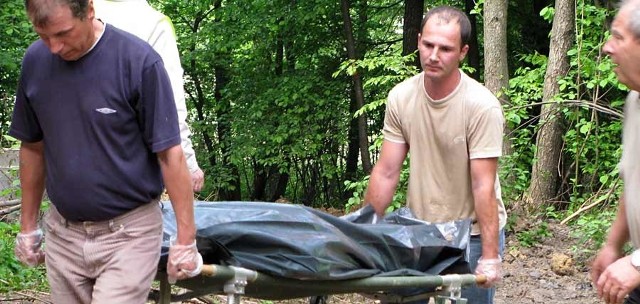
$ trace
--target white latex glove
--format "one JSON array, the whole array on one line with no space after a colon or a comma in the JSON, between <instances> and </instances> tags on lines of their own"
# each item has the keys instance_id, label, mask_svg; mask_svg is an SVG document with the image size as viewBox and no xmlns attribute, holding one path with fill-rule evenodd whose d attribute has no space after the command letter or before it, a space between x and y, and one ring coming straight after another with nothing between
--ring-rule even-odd
<instances>
[{"instance_id":1,"label":"white latex glove","mask_svg":"<svg viewBox=\"0 0 640 304\"><path fill-rule=\"evenodd\" d=\"M43 239L43 233L41 229L38 229L28 233L18 233L16 238L14 251L16 256L21 262L30 267L34 267L44 262L45 257L44 252L41 248Z\"/></svg>"},{"instance_id":2,"label":"white latex glove","mask_svg":"<svg viewBox=\"0 0 640 304\"><path fill-rule=\"evenodd\" d=\"M502 277L501 262L502 262L500 258L494 259L483 259L482 257L478 260L478 264L475 273L477 275L484 275L487 279L485 283L478 285L482 287L488 288L493 286L500 281Z\"/></svg>"},{"instance_id":3,"label":"white latex glove","mask_svg":"<svg viewBox=\"0 0 640 304\"><path fill-rule=\"evenodd\" d=\"M191 245L183 245L175 244L175 238L171 237L170 244L168 262L167 266L168 280L170 284L174 284L178 280L193 277L201 273L203 264L203 260L197 249L195 240Z\"/></svg>"}]
</instances>

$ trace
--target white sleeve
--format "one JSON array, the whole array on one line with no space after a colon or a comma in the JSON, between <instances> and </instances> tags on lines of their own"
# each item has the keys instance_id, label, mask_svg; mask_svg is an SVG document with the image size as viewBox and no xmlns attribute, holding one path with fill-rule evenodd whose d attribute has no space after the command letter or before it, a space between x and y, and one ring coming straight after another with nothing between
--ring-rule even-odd
<instances>
[{"instance_id":1,"label":"white sleeve","mask_svg":"<svg viewBox=\"0 0 640 304\"><path fill-rule=\"evenodd\" d=\"M181 139L181 145L183 149L189 170L192 173L199 169L190 137L191 133L189 127L186 122L187 112L184 89L183 74L174 29L170 19L166 16L158 22L153 32L148 41L151 46L158 52L162 59L170 80L173 92L178 115Z\"/></svg>"}]
</instances>

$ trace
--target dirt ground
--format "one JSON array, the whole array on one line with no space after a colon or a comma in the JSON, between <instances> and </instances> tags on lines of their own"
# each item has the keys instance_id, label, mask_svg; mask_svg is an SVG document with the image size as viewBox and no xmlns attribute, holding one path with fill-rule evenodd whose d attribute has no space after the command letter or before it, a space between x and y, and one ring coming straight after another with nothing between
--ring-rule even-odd
<instances>
[{"instance_id":1,"label":"dirt ground","mask_svg":"<svg viewBox=\"0 0 640 304\"><path fill-rule=\"evenodd\" d=\"M509 304L516 303L520 304L537 303L587 304L604 303L598 299L595 290L591 284L589 276L589 260L593 257L576 255L572 247L584 245L579 243L570 236L568 227L557 223L549 223L549 229L551 236L545 239L541 244L528 248L520 246L513 235L508 236L505 256L503 265L504 277L496 292L496 304Z\"/></svg>"},{"instance_id":2,"label":"dirt ground","mask_svg":"<svg viewBox=\"0 0 640 304\"><path fill-rule=\"evenodd\" d=\"M549 223L548 230L551 234L541 243L529 248L520 246L513 234L507 236L507 243L503 266L504 278L498 287L495 304L521 304L536 303L559 304L591 304L600 303L590 282L588 272L588 260L591 256L576 256L571 247L579 246L578 241L571 238L567 227L556 223ZM50 303L46 294L31 294L27 291L19 294L7 295L0 295L0 303ZM376 303L358 294L332 295L326 303L334 304ZM269 301L247 298L243 298L243 304L306 304L310 303L309 299L301 299L282 301ZM207 303L211 304L226 303L226 299L221 296L212 296L204 298L191 300L183 303ZM525 224L521 229L528 229ZM325 302L318 302L312 304L320 304Z\"/></svg>"}]
</instances>

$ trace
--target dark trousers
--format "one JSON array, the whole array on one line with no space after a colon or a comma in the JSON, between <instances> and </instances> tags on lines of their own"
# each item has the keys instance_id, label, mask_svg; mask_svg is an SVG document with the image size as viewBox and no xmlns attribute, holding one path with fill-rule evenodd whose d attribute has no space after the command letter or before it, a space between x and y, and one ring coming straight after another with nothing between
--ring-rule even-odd
<instances>
[{"instance_id":1,"label":"dark trousers","mask_svg":"<svg viewBox=\"0 0 640 304\"><path fill-rule=\"evenodd\" d=\"M470 287L466 287L462 289L462 298L468 299L468 304L494 304L495 287L489 288L482 288L480 287L472 286ZM473 274L478 263L479 258L481 257L482 251L481 237L477 235L472 237L471 235L469 247L469 264ZM505 244L505 236L504 229L499 230L499 253L502 257ZM427 304L427 301L414 301L412 302L408 302L405 304ZM640 304L640 301L636 302L624 303L627 304Z\"/></svg>"},{"instance_id":2,"label":"dark trousers","mask_svg":"<svg viewBox=\"0 0 640 304\"><path fill-rule=\"evenodd\" d=\"M640 304L640 287L637 288L631 291L628 297L625 301L624 304Z\"/></svg>"}]
</instances>

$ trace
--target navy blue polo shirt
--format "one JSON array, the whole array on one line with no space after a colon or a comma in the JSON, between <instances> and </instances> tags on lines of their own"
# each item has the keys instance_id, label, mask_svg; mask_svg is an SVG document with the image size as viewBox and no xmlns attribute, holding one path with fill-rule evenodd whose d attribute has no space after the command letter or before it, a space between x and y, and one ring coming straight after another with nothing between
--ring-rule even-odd
<instances>
[{"instance_id":1,"label":"navy blue polo shirt","mask_svg":"<svg viewBox=\"0 0 640 304\"><path fill-rule=\"evenodd\" d=\"M34 42L28 49L23 60L22 69L9 135L25 142L44 142L47 193L51 201L66 219L74 221L99 221L113 218L157 198L163 190L162 176L156 153L180 144L180 136L176 109L169 80L160 57L145 41L107 24L104 34L92 50L76 61L65 61L50 52L41 40Z\"/></svg>"}]
</instances>

